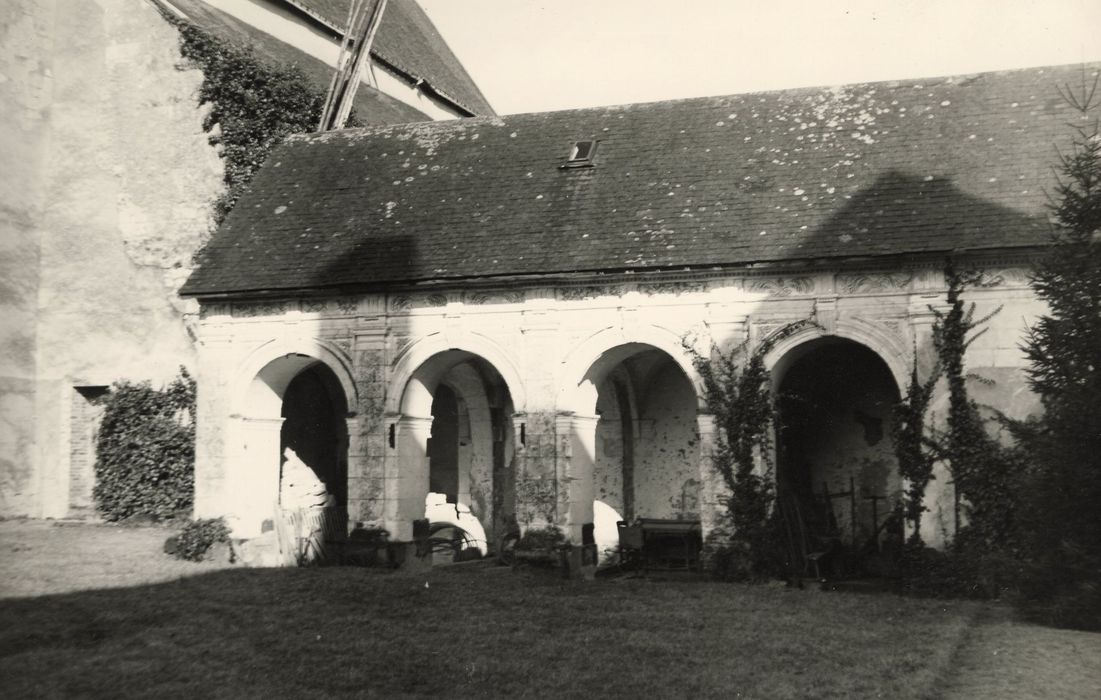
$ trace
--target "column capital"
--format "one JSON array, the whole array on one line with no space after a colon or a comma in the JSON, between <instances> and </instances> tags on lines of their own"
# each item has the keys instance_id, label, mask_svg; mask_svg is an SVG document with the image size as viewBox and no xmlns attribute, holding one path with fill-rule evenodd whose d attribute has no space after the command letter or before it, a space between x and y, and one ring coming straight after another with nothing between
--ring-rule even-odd
<instances>
[{"instance_id":1,"label":"column capital","mask_svg":"<svg viewBox=\"0 0 1101 700\"><path fill-rule=\"evenodd\" d=\"M600 419L600 416L568 413L559 413L555 419L556 425L559 429L568 428L583 428L588 427L595 428Z\"/></svg>"},{"instance_id":2,"label":"column capital","mask_svg":"<svg viewBox=\"0 0 1101 700\"><path fill-rule=\"evenodd\" d=\"M249 430L279 432L285 420L283 417L273 418L245 417L241 417L240 419L245 428Z\"/></svg>"}]
</instances>

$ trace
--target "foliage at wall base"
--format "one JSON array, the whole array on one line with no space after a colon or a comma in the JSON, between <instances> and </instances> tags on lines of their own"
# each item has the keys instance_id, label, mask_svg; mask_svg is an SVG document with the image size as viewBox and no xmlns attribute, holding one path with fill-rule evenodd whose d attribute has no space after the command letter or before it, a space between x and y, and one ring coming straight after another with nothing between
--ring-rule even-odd
<instances>
[{"instance_id":1,"label":"foliage at wall base","mask_svg":"<svg viewBox=\"0 0 1101 700\"><path fill-rule=\"evenodd\" d=\"M144 515L161 521L191 512L193 498L195 431L194 421L195 401L195 382L182 366L179 376L164 389L155 389L147 382L136 384L124 381L115 384L107 398L97 440L96 481L93 493L97 511L108 521L117 521Z\"/></svg>"},{"instance_id":2,"label":"foliage at wall base","mask_svg":"<svg viewBox=\"0 0 1101 700\"><path fill-rule=\"evenodd\" d=\"M189 522L178 535L174 538L172 556L178 559L193 561L202 561L212 546L217 543L225 543L229 542L230 529L222 518L200 519Z\"/></svg>"}]
</instances>

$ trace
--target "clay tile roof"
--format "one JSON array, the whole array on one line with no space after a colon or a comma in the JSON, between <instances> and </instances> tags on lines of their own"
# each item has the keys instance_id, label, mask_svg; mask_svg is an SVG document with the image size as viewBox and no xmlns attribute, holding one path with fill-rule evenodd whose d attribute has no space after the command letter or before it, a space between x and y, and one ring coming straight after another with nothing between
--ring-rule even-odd
<instances>
[{"instance_id":1,"label":"clay tile roof","mask_svg":"<svg viewBox=\"0 0 1101 700\"><path fill-rule=\"evenodd\" d=\"M495 112L420 6L413 0L389 0L372 47L372 55L416 80L424 80L435 90L475 115L492 116ZM287 0L321 20L342 31L346 23L350 0Z\"/></svg>"},{"instance_id":2,"label":"clay tile roof","mask_svg":"<svg viewBox=\"0 0 1101 700\"><path fill-rule=\"evenodd\" d=\"M1061 100L1055 85L1097 75L1101 64L1029 69L958 77L770 92L623 106L393 126L294 137L274 153L206 249L182 293L196 295L303 289L365 288L417 281L563 273L713 267L780 261L883 256L1034 246L1050 241L1045 205L1059 148L1067 149L1078 116ZM598 140L592 167L562 168L574 141Z\"/></svg>"}]
</instances>

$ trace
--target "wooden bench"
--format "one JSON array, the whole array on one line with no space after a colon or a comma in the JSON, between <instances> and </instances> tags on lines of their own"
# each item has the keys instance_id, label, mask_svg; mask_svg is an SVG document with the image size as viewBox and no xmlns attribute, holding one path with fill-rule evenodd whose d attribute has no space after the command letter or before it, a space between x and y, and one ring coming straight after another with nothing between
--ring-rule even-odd
<instances>
[{"instance_id":1,"label":"wooden bench","mask_svg":"<svg viewBox=\"0 0 1101 700\"><path fill-rule=\"evenodd\" d=\"M700 563L700 553L702 549L702 533L700 521L692 520L638 518L632 525L620 520L617 524L619 534L621 563L626 565L639 564L645 569L656 568L698 570Z\"/></svg>"}]
</instances>

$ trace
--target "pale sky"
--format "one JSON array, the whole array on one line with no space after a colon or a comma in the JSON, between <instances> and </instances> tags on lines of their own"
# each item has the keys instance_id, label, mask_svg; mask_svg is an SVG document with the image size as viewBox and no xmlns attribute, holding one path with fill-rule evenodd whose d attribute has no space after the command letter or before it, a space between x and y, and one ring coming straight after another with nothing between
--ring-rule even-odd
<instances>
[{"instance_id":1,"label":"pale sky","mask_svg":"<svg viewBox=\"0 0 1101 700\"><path fill-rule=\"evenodd\" d=\"M1101 0L670 0L418 0L496 110L503 114L867 81L956 75L983 71L1101 60Z\"/></svg>"}]
</instances>

